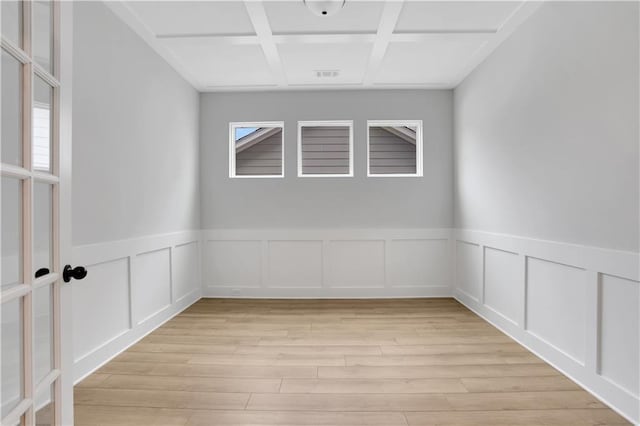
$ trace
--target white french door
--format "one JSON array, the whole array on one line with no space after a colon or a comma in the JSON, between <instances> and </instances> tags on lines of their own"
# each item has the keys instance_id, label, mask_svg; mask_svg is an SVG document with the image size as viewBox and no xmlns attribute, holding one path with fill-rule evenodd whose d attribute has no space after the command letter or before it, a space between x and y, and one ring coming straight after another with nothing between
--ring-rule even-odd
<instances>
[{"instance_id":1,"label":"white french door","mask_svg":"<svg viewBox=\"0 0 640 426\"><path fill-rule=\"evenodd\" d=\"M1 425L59 425L72 423L72 397L69 329L67 312L70 307L70 289L62 281L63 267L70 254L70 192L70 97L66 85L70 76L70 61L65 51L71 47L69 30L60 31L66 25L72 26L70 7L58 1L1 1L1 144L0 161L1 181L1 305L1 366Z\"/></svg>"}]
</instances>

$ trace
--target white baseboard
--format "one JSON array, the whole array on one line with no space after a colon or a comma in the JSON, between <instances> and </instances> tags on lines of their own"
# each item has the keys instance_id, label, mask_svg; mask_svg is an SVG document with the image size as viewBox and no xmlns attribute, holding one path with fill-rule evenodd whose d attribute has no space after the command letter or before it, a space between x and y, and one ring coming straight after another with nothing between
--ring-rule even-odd
<instances>
[{"instance_id":1,"label":"white baseboard","mask_svg":"<svg viewBox=\"0 0 640 426\"><path fill-rule=\"evenodd\" d=\"M459 230L454 232L455 254L454 282L456 299L565 374L629 420L635 423L640 422L640 291L638 254L569 244L475 231Z\"/></svg>"},{"instance_id":2,"label":"white baseboard","mask_svg":"<svg viewBox=\"0 0 640 426\"><path fill-rule=\"evenodd\" d=\"M373 299L398 298L453 297L450 286L426 286L424 287L386 288L316 288L312 289L304 288L260 288L234 289L215 287L207 287L204 292L204 297L217 298L285 298L308 299L312 298L343 299Z\"/></svg>"}]
</instances>

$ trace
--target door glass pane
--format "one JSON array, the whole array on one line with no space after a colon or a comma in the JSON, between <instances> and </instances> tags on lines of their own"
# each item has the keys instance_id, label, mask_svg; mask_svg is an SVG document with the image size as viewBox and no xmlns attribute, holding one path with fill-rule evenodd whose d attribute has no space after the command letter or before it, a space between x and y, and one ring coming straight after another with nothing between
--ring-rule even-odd
<instances>
[{"instance_id":1,"label":"door glass pane","mask_svg":"<svg viewBox=\"0 0 640 426\"><path fill-rule=\"evenodd\" d=\"M22 4L20 1L10 0L3 0L0 2L1 6L1 13L2 17L1 21L2 35L8 39L19 47L22 47Z\"/></svg>"},{"instance_id":2,"label":"door glass pane","mask_svg":"<svg viewBox=\"0 0 640 426\"><path fill-rule=\"evenodd\" d=\"M33 307L34 315L34 350L35 380L38 384L53 368L53 356L52 341L53 329L52 304L53 300L52 293L53 285L46 285L34 291Z\"/></svg>"},{"instance_id":3,"label":"door glass pane","mask_svg":"<svg viewBox=\"0 0 640 426\"><path fill-rule=\"evenodd\" d=\"M22 297L2 304L1 309L1 368L0 372L1 380L1 417L4 418L22 399L22 361L23 356L22 333Z\"/></svg>"},{"instance_id":4,"label":"door glass pane","mask_svg":"<svg viewBox=\"0 0 640 426\"><path fill-rule=\"evenodd\" d=\"M2 76L0 89L2 101L1 108L2 108L1 143L2 147L0 160L4 163L18 165L22 165L22 150L21 146L22 126L21 112L22 110L21 89L22 77L22 66L20 62L12 56L2 50L1 74Z\"/></svg>"},{"instance_id":5,"label":"door glass pane","mask_svg":"<svg viewBox=\"0 0 640 426\"><path fill-rule=\"evenodd\" d=\"M53 44L52 29L53 31L52 19L53 15L52 10L52 2L48 1L35 1L32 3L33 23L33 59L44 68L51 73L52 71L52 50Z\"/></svg>"},{"instance_id":6,"label":"door glass pane","mask_svg":"<svg viewBox=\"0 0 640 426\"><path fill-rule=\"evenodd\" d=\"M52 93L53 89L43 80L35 75L34 82L33 128L33 166L34 170L43 171L51 171L51 154L52 128Z\"/></svg>"},{"instance_id":7,"label":"door glass pane","mask_svg":"<svg viewBox=\"0 0 640 426\"><path fill-rule=\"evenodd\" d=\"M53 241L52 234L52 216L53 196L52 185L39 182L34 183L34 198L33 221L34 225L33 260L34 273L43 267L52 270L52 245Z\"/></svg>"},{"instance_id":8,"label":"door glass pane","mask_svg":"<svg viewBox=\"0 0 640 426\"><path fill-rule=\"evenodd\" d=\"M53 396L54 394L53 389L53 385L49 386L43 391L36 396L36 403L35 407L36 411L36 426L45 426L54 425L54 409Z\"/></svg>"},{"instance_id":9,"label":"door glass pane","mask_svg":"<svg viewBox=\"0 0 640 426\"><path fill-rule=\"evenodd\" d=\"M1 196L1 245L2 260L1 269L1 287L3 290L22 282L22 214L22 181L13 178L2 177Z\"/></svg>"}]
</instances>

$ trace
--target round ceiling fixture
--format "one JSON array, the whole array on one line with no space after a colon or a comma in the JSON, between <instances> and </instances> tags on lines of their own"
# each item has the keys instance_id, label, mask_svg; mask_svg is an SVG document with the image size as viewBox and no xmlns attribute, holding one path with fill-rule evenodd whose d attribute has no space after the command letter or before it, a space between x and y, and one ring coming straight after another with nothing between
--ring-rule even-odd
<instances>
[{"instance_id":1,"label":"round ceiling fixture","mask_svg":"<svg viewBox=\"0 0 640 426\"><path fill-rule=\"evenodd\" d=\"M304 4L316 15L321 17L334 15L341 10L344 5L346 0L303 0Z\"/></svg>"}]
</instances>

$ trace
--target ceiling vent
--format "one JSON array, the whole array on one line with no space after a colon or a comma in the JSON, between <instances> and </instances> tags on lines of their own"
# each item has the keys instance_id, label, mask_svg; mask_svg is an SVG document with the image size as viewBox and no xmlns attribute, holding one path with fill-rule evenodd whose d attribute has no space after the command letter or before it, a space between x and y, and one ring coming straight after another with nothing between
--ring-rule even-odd
<instances>
[{"instance_id":1,"label":"ceiling vent","mask_svg":"<svg viewBox=\"0 0 640 426\"><path fill-rule=\"evenodd\" d=\"M320 79L335 78L339 76L339 70L315 70L316 77Z\"/></svg>"}]
</instances>

